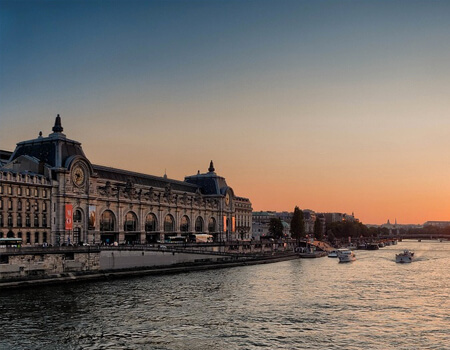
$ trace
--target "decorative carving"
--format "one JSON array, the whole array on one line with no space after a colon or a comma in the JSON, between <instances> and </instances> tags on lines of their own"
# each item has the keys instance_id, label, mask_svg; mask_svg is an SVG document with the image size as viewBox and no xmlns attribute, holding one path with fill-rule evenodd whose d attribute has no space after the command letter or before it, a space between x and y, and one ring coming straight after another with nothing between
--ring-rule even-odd
<instances>
[{"instance_id":1,"label":"decorative carving","mask_svg":"<svg viewBox=\"0 0 450 350\"><path fill-rule=\"evenodd\" d=\"M181 201L183 205L187 205L188 200L188 196L186 192L185 191L182 197Z\"/></svg>"},{"instance_id":2,"label":"decorative carving","mask_svg":"<svg viewBox=\"0 0 450 350\"><path fill-rule=\"evenodd\" d=\"M195 196L195 203L197 206L201 206L203 203L203 197L199 189L197 189Z\"/></svg>"},{"instance_id":3,"label":"decorative carving","mask_svg":"<svg viewBox=\"0 0 450 350\"><path fill-rule=\"evenodd\" d=\"M144 193L144 197L146 200L153 201L155 200L154 195L155 195L153 187L150 187L148 192Z\"/></svg>"},{"instance_id":4,"label":"decorative carving","mask_svg":"<svg viewBox=\"0 0 450 350\"><path fill-rule=\"evenodd\" d=\"M110 182L111 181L107 181L104 187L98 187L98 190L100 194L105 196L110 197L117 191L117 188L113 188Z\"/></svg>"},{"instance_id":5,"label":"decorative carving","mask_svg":"<svg viewBox=\"0 0 450 350\"><path fill-rule=\"evenodd\" d=\"M170 185L169 183L165 186L165 190L163 196L163 197L167 202L168 203L176 203L177 199L177 195L172 193L172 190Z\"/></svg>"},{"instance_id":6,"label":"decorative carving","mask_svg":"<svg viewBox=\"0 0 450 350\"><path fill-rule=\"evenodd\" d=\"M123 194L125 198L134 199L136 199L140 197L140 193L138 193L131 180L132 179L128 179L125 187L123 191Z\"/></svg>"}]
</instances>

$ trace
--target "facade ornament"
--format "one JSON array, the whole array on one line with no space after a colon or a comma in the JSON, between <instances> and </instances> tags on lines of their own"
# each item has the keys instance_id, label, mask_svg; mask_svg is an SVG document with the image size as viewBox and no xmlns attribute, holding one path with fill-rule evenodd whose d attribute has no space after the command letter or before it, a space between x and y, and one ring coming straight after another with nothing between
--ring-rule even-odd
<instances>
[{"instance_id":1,"label":"facade ornament","mask_svg":"<svg viewBox=\"0 0 450 350\"><path fill-rule=\"evenodd\" d=\"M53 132L58 133L62 133L63 131L63 127L62 127L60 115L58 114L55 120L55 123L52 129Z\"/></svg>"},{"instance_id":2,"label":"facade ornament","mask_svg":"<svg viewBox=\"0 0 450 350\"><path fill-rule=\"evenodd\" d=\"M135 199L136 197L136 188L135 190L134 185L131 180L132 179L128 179L124 190L123 191L124 196L127 198L131 199Z\"/></svg>"},{"instance_id":3,"label":"facade ornament","mask_svg":"<svg viewBox=\"0 0 450 350\"><path fill-rule=\"evenodd\" d=\"M214 172L215 170L213 163L213 162L211 159L210 165L208 169L209 172Z\"/></svg>"},{"instance_id":4,"label":"facade ornament","mask_svg":"<svg viewBox=\"0 0 450 350\"><path fill-rule=\"evenodd\" d=\"M154 201L154 192L153 187L150 187L148 191L144 195L146 199L150 201Z\"/></svg>"},{"instance_id":5,"label":"facade ornament","mask_svg":"<svg viewBox=\"0 0 450 350\"><path fill-rule=\"evenodd\" d=\"M114 189L113 188L110 182L111 181L107 181L104 187L98 187L99 193L102 195L109 197L111 197L113 194Z\"/></svg>"}]
</instances>

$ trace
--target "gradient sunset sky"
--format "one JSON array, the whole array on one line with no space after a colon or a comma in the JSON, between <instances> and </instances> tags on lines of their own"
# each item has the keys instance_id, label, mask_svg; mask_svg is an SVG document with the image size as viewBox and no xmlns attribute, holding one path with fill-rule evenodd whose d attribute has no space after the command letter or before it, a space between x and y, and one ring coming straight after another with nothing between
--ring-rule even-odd
<instances>
[{"instance_id":1,"label":"gradient sunset sky","mask_svg":"<svg viewBox=\"0 0 450 350\"><path fill-rule=\"evenodd\" d=\"M328 0L266 1L233 0L175 1L10 1L0 0L0 149L12 151L17 142L49 134L59 112L67 138L78 140L92 163L157 175L182 180L184 176L206 171L212 159L218 174L224 176L237 195L251 198L254 210L293 210L296 205L321 212L352 212L365 223L383 223L388 219L402 223L422 223L428 220L450 220L450 1L350 1Z\"/></svg>"}]
</instances>

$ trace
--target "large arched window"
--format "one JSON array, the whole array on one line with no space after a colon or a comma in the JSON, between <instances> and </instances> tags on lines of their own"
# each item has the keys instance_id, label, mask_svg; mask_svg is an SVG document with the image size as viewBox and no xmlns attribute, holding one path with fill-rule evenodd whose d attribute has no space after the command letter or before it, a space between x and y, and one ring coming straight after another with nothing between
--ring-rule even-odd
<instances>
[{"instance_id":1,"label":"large arched window","mask_svg":"<svg viewBox=\"0 0 450 350\"><path fill-rule=\"evenodd\" d=\"M202 217L198 216L200 217L197 217L195 224L195 232L203 232L203 221Z\"/></svg>"},{"instance_id":2,"label":"large arched window","mask_svg":"<svg viewBox=\"0 0 450 350\"><path fill-rule=\"evenodd\" d=\"M75 210L73 217L73 222L77 223L81 223L82 221L82 214L81 210L77 209L78 210Z\"/></svg>"},{"instance_id":3,"label":"large arched window","mask_svg":"<svg viewBox=\"0 0 450 350\"><path fill-rule=\"evenodd\" d=\"M215 219L211 217L209 220L208 227L208 232L213 233L211 232L216 232L216 221Z\"/></svg>"},{"instance_id":4,"label":"large arched window","mask_svg":"<svg viewBox=\"0 0 450 350\"><path fill-rule=\"evenodd\" d=\"M115 219L114 215L111 211L107 210L104 212L103 212L101 217L100 224L100 231L114 231L115 229Z\"/></svg>"},{"instance_id":5,"label":"large arched window","mask_svg":"<svg viewBox=\"0 0 450 350\"><path fill-rule=\"evenodd\" d=\"M156 217L154 214L148 214L146 218L145 227L145 231L147 232L151 232L156 231L157 222Z\"/></svg>"},{"instance_id":6,"label":"large arched window","mask_svg":"<svg viewBox=\"0 0 450 350\"><path fill-rule=\"evenodd\" d=\"M132 212L128 212L125 217L124 224L124 231L137 231L137 219L136 214Z\"/></svg>"},{"instance_id":7,"label":"large arched window","mask_svg":"<svg viewBox=\"0 0 450 350\"><path fill-rule=\"evenodd\" d=\"M189 232L190 224L189 218L185 215L181 218L180 227L180 231L183 232Z\"/></svg>"},{"instance_id":8,"label":"large arched window","mask_svg":"<svg viewBox=\"0 0 450 350\"><path fill-rule=\"evenodd\" d=\"M164 222L164 231L167 232L173 232L174 230L174 221L173 217L169 214L167 215L166 216Z\"/></svg>"}]
</instances>

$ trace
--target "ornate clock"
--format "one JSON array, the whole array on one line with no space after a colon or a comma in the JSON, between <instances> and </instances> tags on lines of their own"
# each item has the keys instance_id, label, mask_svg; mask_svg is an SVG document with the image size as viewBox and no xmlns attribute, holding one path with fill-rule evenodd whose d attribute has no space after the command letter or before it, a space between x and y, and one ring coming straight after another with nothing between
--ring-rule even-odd
<instances>
[{"instance_id":1,"label":"ornate clock","mask_svg":"<svg viewBox=\"0 0 450 350\"><path fill-rule=\"evenodd\" d=\"M230 197L228 193L227 193L225 197L225 204L228 206L230 202Z\"/></svg>"},{"instance_id":2,"label":"ornate clock","mask_svg":"<svg viewBox=\"0 0 450 350\"><path fill-rule=\"evenodd\" d=\"M76 165L72 171L72 179L73 183L77 186L81 186L84 184L86 176L85 171L85 170L82 166L78 165Z\"/></svg>"}]
</instances>

